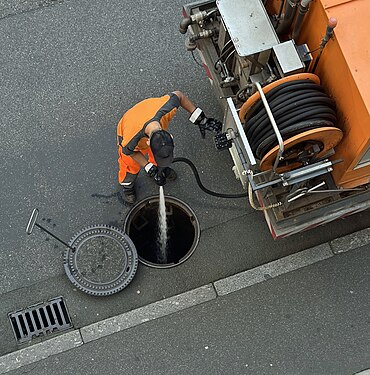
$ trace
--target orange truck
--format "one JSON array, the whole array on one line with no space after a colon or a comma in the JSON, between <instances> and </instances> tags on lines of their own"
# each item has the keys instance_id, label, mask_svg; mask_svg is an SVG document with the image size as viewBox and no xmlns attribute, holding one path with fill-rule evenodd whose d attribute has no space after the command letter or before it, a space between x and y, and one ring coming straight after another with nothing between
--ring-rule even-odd
<instances>
[{"instance_id":1,"label":"orange truck","mask_svg":"<svg viewBox=\"0 0 370 375\"><path fill-rule=\"evenodd\" d=\"M249 200L252 207L263 212L273 237L282 238L367 209L370 205L370 121L369 117L370 95L370 39L370 27L365 21L370 18L370 0L202 0L183 5L183 17L179 26L180 33L185 34L185 46L193 55L196 50L200 58L193 56L204 68L224 113L222 132L215 137L216 147L220 150L228 149L232 159L235 176L249 193Z\"/></svg>"}]
</instances>

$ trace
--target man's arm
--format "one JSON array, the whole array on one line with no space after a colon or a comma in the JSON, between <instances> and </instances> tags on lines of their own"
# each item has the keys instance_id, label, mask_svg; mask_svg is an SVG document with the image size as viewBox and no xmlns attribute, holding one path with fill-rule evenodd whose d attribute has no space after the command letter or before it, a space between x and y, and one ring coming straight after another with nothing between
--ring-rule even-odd
<instances>
[{"instance_id":1,"label":"man's arm","mask_svg":"<svg viewBox=\"0 0 370 375\"><path fill-rule=\"evenodd\" d=\"M191 113L195 112L194 111L197 107L191 102L189 98L188 98L180 91L174 91L173 93L178 97L180 102L180 106L184 108L187 112Z\"/></svg>"},{"instance_id":2,"label":"man's arm","mask_svg":"<svg viewBox=\"0 0 370 375\"><path fill-rule=\"evenodd\" d=\"M145 158L141 152L136 152L136 151L132 153L134 154L128 155L142 167L145 167L148 163L147 159Z\"/></svg>"},{"instance_id":3,"label":"man's arm","mask_svg":"<svg viewBox=\"0 0 370 375\"><path fill-rule=\"evenodd\" d=\"M195 106L182 92L178 91L172 92L178 97L180 102L180 106L190 113L189 121L196 125L198 125L201 133L202 138L205 138L205 131L207 130L212 131L216 133L220 132L222 128L222 123L214 118L209 118L206 116L201 108Z\"/></svg>"},{"instance_id":4,"label":"man's arm","mask_svg":"<svg viewBox=\"0 0 370 375\"><path fill-rule=\"evenodd\" d=\"M152 163L147 161L145 157L139 152L134 152L134 153L130 155L136 162L140 164L140 166L144 168L146 172L150 177L154 178L154 180L159 186L163 186L166 182L165 176L161 174L163 173L159 173L159 170L157 166L152 164Z\"/></svg>"}]
</instances>

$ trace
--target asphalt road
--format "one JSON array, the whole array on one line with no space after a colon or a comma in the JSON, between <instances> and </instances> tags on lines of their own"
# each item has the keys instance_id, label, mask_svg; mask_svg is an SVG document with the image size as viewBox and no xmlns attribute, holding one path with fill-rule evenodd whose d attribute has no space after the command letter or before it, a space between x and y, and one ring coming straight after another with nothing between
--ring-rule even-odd
<instances>
[{"instance_id":1,"label":"asphalt road","mask_svg":"<svg viewBox=\"0 0 370 375\"><path fill-rule=\"evenodd\" d=\"M143 98L160 95L178 89L184 92L209 115L221 118L222 115L206 76L183 47L184 37L178 33L182 2L177 0L153 1L123 1L119 0L19 1L0 1L1 98L0 106L2 135L0 141L2 156L0 189L2 198L0 217L1 232L0 251L0 355L17 349L6 313L61 295L65 297L76 327L176 294L367 227L370 223L369 213L362 213L278 242L273 241L261 214L252 210L244 200L225 200L208 196L199 190L188 168L182 165L176 166L180 180L165 186L165 193L183 200L192 207L200 222L202 233L198 249L187 263L170 270L154 270L141 265L131 285L124 291L114 296L102 299L89 297L73 288L64 274L62 262L63 247L36 228L31 236L25 235L25 227L32 209L37 206L40 210L40 223L67 241L82 228L96 224L109 224L121 227L129 208L120 199L116 178L117 171L115 138L116 124L127 109ZM187 120L188 115L181 110L171 124L176 144L176 155L190 158L196 165L206 186L221 192L240 192L241 188L235 179L229 153L215 151L211 138L201 139L198 131ZM139 199L157 193L157 187L141 176L138 182Z\"/></svg>"},{"instance_id":2,"label":"asphalt road","mask_svg":"<svg viewBox=\"0 0 370 375\"><path fill-rule=\"evenodd\" d=\"M238 291L161 318L150 321L97 340L85 343L81 346L10 372L9 375L24 374L66 375L101 374L113 375L126 372L136 374L175 374L256 375L352 375L370 367L370 314L370 275L369 270L370 256L369 245L322 261Z\"/></svg>"}]
</instances>

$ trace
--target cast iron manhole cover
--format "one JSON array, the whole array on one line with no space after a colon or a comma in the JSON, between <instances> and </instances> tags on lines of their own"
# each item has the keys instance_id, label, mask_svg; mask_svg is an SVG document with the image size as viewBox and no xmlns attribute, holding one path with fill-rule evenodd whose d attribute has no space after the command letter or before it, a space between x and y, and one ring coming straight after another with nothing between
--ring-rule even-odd
<instances>
[{"instance_id":1,"label":"cast iron manhole cover","mask_svg":"<svg viewBox=\"0 0 370 375\"><path fill-rule=\"evenodd\" d=\"M69 248L65 251L64 258L64 267L67 275L71 282L79 289L88 294L98 296L107 296L118 292L125 288L132 280L136 272L138 264L138 255L134 244L126 234L117 228L106 225L99 225L85 228L79 232L70 240L69 245L76 250L74 251Z\"/></svg>"}]
</instances>

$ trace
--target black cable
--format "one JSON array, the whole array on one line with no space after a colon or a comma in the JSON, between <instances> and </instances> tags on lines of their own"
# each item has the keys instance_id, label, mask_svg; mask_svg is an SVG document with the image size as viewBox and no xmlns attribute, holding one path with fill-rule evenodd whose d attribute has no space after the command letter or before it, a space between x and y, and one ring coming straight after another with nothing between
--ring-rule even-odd
<instances>
[{"instance_id":1,"label":"black cable","mask_svg":"<svg viewBox=\"0 0 370 375\"><path fill-rule=\"evenodd\" d=\"M221 62L221 60L225 55L231 51L231 49L235 49L234 45L233 44L229 44L231 45L221 53L219 57L215 62L214 65L214 69L217 70L217 65L220 60ZM228 48L231 46L233 48Z\"/></svg>"},{"instance_id":2,"label":"black cable","mask_svg":"<svg viewBox=\"0 0 370 375\"><path fill-rule=\"evenodd\" d=\"M210 195L222 198L241 198L248 197L248 192L237 194L225 194L212 191L206 188L202 183L200 179L199 174L195 166L189 159L181 157L176 157L178 158L174 158L173 162L183 162L187 164L191 168L194 175L196 179L196 181L199 187L206 193Z\"/></svg>"},{"instance_id":3,"label":"black cable","mask_svg":"<svg viewBox=\"0 0 370 375\"><path fill-rule=\"evenodd\" d=\"M220 54L221 56L225 48L228 48L228 46L232 41L232 39L230 39L230 40L226 42L223 46L220 51Z\"/></svg>"},{"instance_id":4,"label":"black cable","mask_svg":"<svg viewBox=\"0 0 370 375\"><path fill-rule=\"evenodd\" d=\"M194 51L192 49L191 53L193 58L197 65L198 65L203 68L203 65L199 63L196 59L194 55Z\"/></svg>"}]
</instances>

